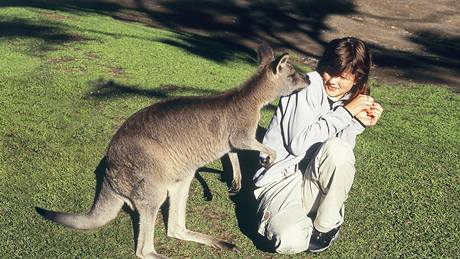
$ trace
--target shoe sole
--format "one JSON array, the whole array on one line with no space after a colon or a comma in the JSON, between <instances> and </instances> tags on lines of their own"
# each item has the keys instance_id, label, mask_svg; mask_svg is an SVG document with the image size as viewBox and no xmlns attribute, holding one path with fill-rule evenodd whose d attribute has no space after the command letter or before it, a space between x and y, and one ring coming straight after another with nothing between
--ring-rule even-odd
<instances>
[{"instance_id":1,"label":"shoe sole","mask_svg":"<svg viewBox=\"0 0 460 259\"><path fill-rule=\"evenodd\" d=\"M325 247L320 249L314 250L307 250L310 252L315 253L319 253L324 251L328 249L332 244L332 242L336 241L339 237L339 232L341 231L338 231L335 235L331 240L331 241L328 246Z\"/></svg>"}]
</instances>

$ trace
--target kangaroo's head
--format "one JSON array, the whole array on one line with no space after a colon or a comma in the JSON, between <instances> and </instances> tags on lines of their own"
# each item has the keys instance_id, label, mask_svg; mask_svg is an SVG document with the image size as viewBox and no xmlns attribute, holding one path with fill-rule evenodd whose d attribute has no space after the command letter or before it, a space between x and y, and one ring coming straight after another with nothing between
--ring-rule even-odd
<instances>
[{"instance_id":1,"label":"kangaroo's head","mask_svg":"<svg viewBox=\"0 0 460 259\"><path fill-rule=\"evenodd\" d=\"M300 73L288 62L289 58L289 53L284 53L275 59L272 49L265 43L263 43L258 47L259 72L265 75L268 80L265 87L269 87L276 92L275 94L279 96L285 96L302 89L306 87L310 84L310 80L306 74Z\"/></svg>"}]
</instances>

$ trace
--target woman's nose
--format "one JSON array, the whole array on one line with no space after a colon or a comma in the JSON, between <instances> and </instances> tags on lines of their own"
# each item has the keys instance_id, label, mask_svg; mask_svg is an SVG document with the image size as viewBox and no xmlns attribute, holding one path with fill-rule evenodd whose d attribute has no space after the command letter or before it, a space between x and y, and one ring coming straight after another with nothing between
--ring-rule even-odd
<instances>
[{"instance_id":1,"label":"woman's nose","mask_svg":"<svg viewBox=\"0 0 460 259\"><path fill-rule=\"evenodd\" d=\"M337 84L339 79L339 77L331 77L329 81L330 81L331 84Z\"/></svg>"}]
</instances>

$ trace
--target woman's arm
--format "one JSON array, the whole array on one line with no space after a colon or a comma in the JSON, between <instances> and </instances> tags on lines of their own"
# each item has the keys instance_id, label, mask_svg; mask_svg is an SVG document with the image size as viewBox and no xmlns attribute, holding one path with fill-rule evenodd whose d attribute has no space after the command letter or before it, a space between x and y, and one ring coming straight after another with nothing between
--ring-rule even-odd
<instances>
[{"instance_id":1,"label":"woman's arm","mask_svg":"<svg viewBox=\"0 0 460 259\"><path fill-rule=\"evenodd\" d=\"M296 155L303 155L314 143L323 142L329 138L336 136L336 134L346 128L352 122L352 116L343 107L339 107L335 110L327 113L314 120L307 121L307 125L300 125L293 120L288 121L290 130L288 142L290 152Z\"/></svg>"},{"instance_id":2,"label":"woman's arm","mask_svg":"<svg viewBox=\"0 0 460 259\"><path fill-rule=\"evenodd\" d=\"M340 138L351 144L353 147L355 146L356 136L360 134L364 131L365 127L375 126L381 116L383 112L383 107L378 103L374 101L372 105L367 109L362 111L357 114L350 125L336 135Z\"/></svg>"},{"instance_id":3,"label":"woman's arm","mask_svg":"<svg viewBox=\"0 0 460 259\"><path fill-rule=\"evenodd\" d=\"M329 103L323 104L328 101L324 95L318 94L312 89L307 89L307 91L303 91L288 97L282 98L280 104L283 115L281 121L281 128L285 147L292 155L304 155L307 150L314 144L319 142L323 142L327 139L334 136L348 126L352 122L353 116L343 107L338 107L334 110L327 111Z\"/></svg>"},{"instance_id":4,"label":"woman's arm","mask_svg":"<svg viewBox=\"0 0 460 259\"><path fill-rule=\"evenodd\" d=\"M356 141L356 137L360 134L365 130L365 126L358 121L357 119L353 119L350 125L337 134L337 137L343 140L348 143L354 148Z\"/></svg>"}]
</instances>

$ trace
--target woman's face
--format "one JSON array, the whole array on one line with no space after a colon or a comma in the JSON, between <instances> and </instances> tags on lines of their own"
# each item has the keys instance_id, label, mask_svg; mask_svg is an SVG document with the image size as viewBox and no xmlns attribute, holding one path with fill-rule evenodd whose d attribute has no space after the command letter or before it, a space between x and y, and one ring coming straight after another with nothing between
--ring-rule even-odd
<instances>
[{"instance_id":1,"label":"woman's face","mask_svg":"<svg viewBox=\"0 0 460 259\"><path fill-rule=\"evenodd\" d=\"M338 99L342 98L343 96L351 90L355 82L355 76L349 72L345 72L341 74L338 76L331 76L328 72L324 72L322 77L323 79L324 85L326 92L329 97L334 97Z\"/></svg>"}]
</instances>

